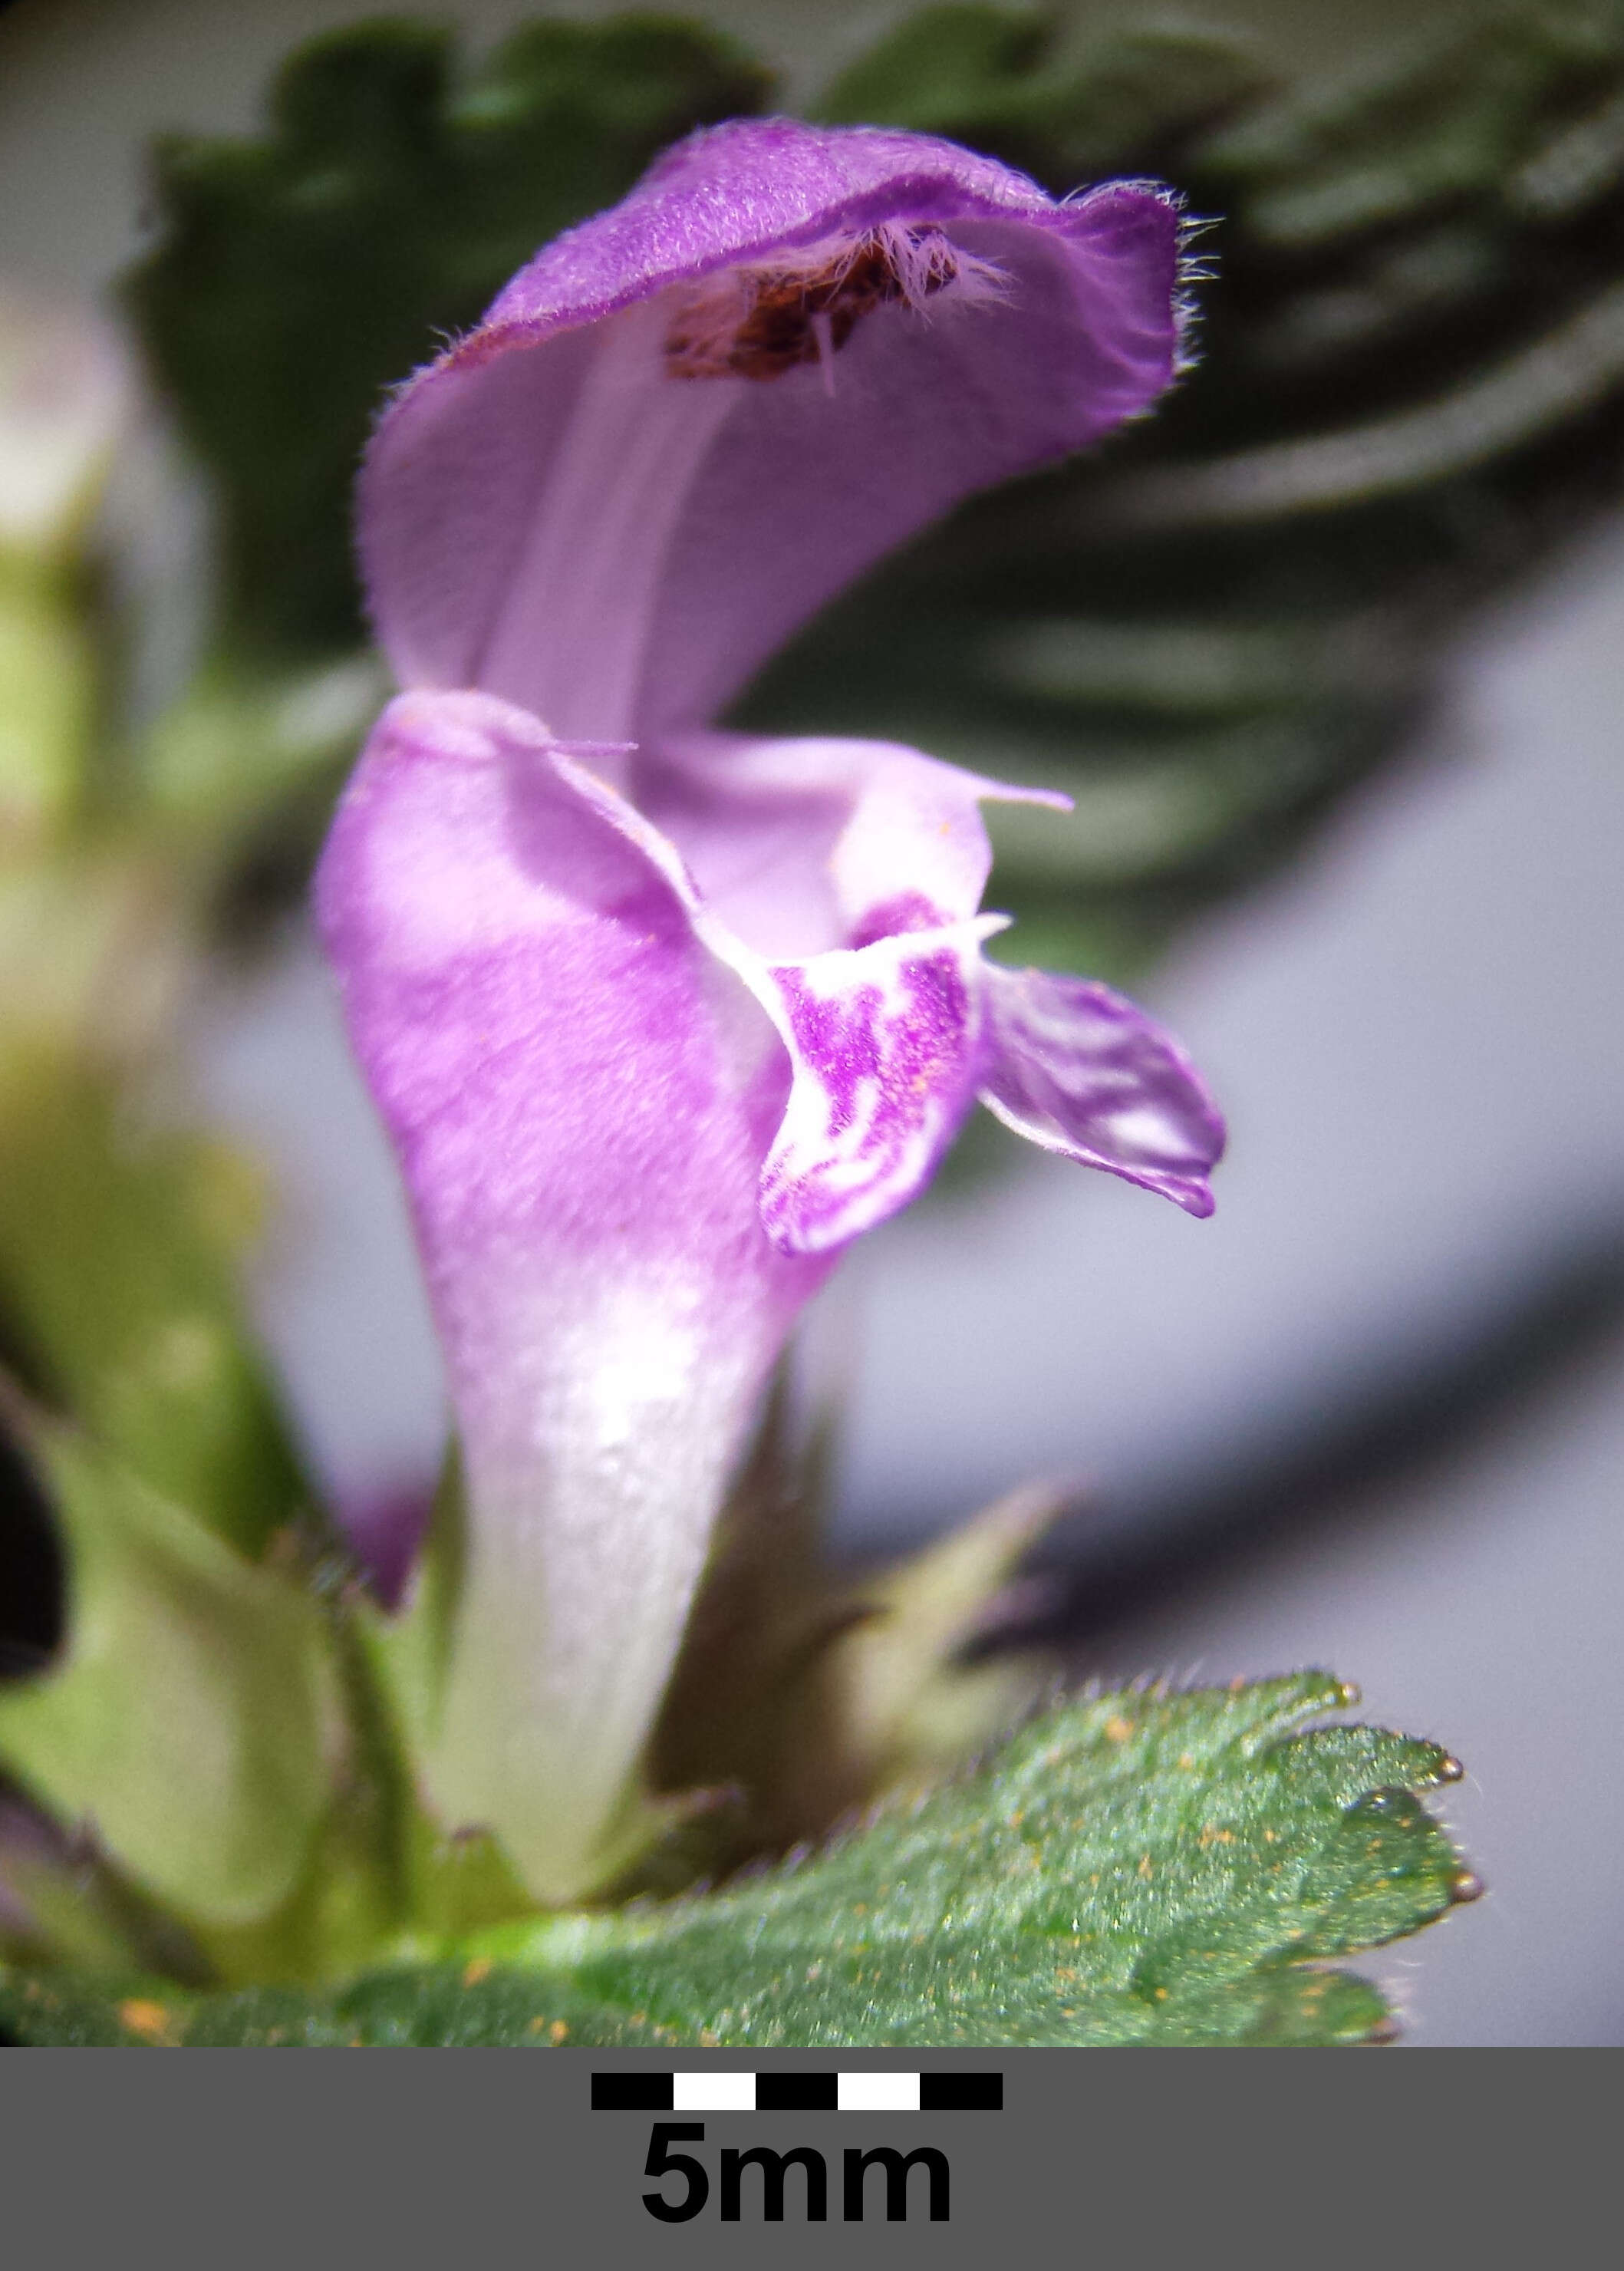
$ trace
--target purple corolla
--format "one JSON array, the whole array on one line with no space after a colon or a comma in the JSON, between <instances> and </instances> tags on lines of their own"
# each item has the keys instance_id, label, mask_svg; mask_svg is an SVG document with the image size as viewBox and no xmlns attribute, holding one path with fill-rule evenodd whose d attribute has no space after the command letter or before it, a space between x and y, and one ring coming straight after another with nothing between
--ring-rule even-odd
<instances>
[{"instance_id":1,"label":"purple corolla","mask_svg":"<svg viewBox=\"0 0 1624 2271\"><path fill-rule=\"evenodd\" d=\"M676 1649L719 1505L774 1358L842 1247L918 1193L977 1096L1020 1133L1205 1212L1223 1127L1173 1040L1106 987L987 963L982 800L1025 795L892 744L729 734L709 722L789 631L875 558L972 490L1070 452L1149 405L1178 357L1178 212L1163 191L1120 183L1059 204L1009 168L922 136L771 120L703 131L665 156L623 203L554 242L511 281L480 326L404 387L379 425L361 487L361 547L378 633L406 690L383 715L340 808L318 876L319 914L359 1057L401 1161L449 1370L462 1458L466 1530L420 1732L426 1795L447 1828L491 1828L540 1898L571 1897L611 1869L636 1807L636 1764Z\"/></svg>"}]
</instances>

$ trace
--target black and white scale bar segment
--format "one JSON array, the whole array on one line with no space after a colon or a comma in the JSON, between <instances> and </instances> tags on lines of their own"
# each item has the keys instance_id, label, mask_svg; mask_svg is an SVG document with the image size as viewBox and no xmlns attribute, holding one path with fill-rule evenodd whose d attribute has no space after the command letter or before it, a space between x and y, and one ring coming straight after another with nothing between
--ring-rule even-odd
<instances>
[{"instance_id":1,"label":"black and white scale bar segment","mask_svg":"<svg viewBox=\"0 0 1624 2271\"><path fill-rule=\"evenodd\" d=\"M1002 2110L1002 2074L996 2071L793 2070L746 2071L715 2069L697 2071L616 2071L592 2074L592 2110L691 2113L793 2111L927 2112Z\"/></svg>"}]
</instances>

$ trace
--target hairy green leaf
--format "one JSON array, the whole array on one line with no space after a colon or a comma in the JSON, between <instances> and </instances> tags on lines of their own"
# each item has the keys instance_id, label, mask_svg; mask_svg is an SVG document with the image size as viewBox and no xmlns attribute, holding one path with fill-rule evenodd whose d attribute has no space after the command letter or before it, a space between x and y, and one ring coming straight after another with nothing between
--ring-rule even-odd
<instances>
[{"instance_id":1,"label":"hairy green leaf","mask_svg":"<svg viewBox=\"0 0 1624 2271\"><path fill-rule=\"evenodd\" d=\"M890 1806L816 1854L711 1895L496 1928L320 1993L262 1991L207 1998L132 1984L112 1992L80 1977L13 1975L0 1998L0 2022L24 2041L738 2045L1329 2044L1372 2040L1391 2023L1377 1989L1326 1963L1415 1931L1477 1889L1419 1794L1457 1776L1460 1769L1437 1747L1363 1726L1315 1724L1346 1706L1351 1692L1324 1674L1307 1673L1246 1686L1173 1694L1137 1689L1068 1702L1027 1726L984 1768L924 1798Z\"/></svg>"}]
</instances>

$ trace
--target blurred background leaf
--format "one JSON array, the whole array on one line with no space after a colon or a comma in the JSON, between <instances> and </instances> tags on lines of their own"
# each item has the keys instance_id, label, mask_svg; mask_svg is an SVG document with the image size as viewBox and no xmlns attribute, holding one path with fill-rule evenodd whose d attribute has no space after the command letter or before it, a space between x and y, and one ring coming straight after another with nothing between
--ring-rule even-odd
<instances>
[{"instance_id":1,"label":"blurred background leaf","mask_svg":"<svg viewBox=\"0 0 1624 2271\"><path fill-rule=\"evenodd\" d=\"M310 1500L273 1391L245 1320L235 1267L259 1213L259 1193L250 1167L224 1146L154 1123L108 1076L63 1055L38 1049L9 1072L26 1082L27 1108L0 1111L0 1282L11 1357L37 1394L78 1418L132 1475L178 1504L250 1559L261 1558L278 1531L304 1515Z\"/></svg>"},{"instance_id":2,"label":"blurred background leaf","mask_svg":"<svg viewBox=\"0 0 1624 2271\"><path fill-rule=\"evenodd\" d=\"M253 647L318 651L363 635L348 545L350 494L361 449L384 392L478 316L509 275L553 235L620 196L659 150L696 125L759 108L768 76L722 37L674 19L629 15L600 27L540 20L523 28L467 74L455 71L451 34L427 22L374 24L315 41L289 59L272 92L270 131L259 140L166 138L153 155L161 242L130 280L129 301L186 435L222 490L229 626Z\"/></svg>"}]
</instances>

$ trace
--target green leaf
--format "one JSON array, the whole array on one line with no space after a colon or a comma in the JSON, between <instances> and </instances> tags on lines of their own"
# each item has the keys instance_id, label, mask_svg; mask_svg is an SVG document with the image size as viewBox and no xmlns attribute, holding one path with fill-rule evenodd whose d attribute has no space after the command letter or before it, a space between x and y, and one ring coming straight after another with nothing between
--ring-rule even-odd
<instances>
[{"instance_id":1,"label":"green leaf","mask_svg":"<svg viewBox=\"0 0 1624 2271\"><path fill-rule=\"evenodd\" d=\"M272 1986L202 1995L178 1992L168 1983L134 1977L110 1985L105 1978L67 1970L0 1969L0 2044L86 2047L528 2047L652 2045L674 2039L649 2022L605 2008L562 1983L488 1969L479 1961L369 1974L341 1991Z\"/></svg>"},{"instance_id":2,"label":"green leaf","mask_svg":"<svg viewBox=\"0 0 1624 2271\"><path fill-rule=\"evenodd\" d=\"M1435 1746L1362 1726L1315 1724L1346 1707L1351 1693L1325 1674L1307 1673L1255 1685L1176 1694L1140 1689L1069 1701L1024 1728L985 1768L921 1800L891 1806L816 1855L712 1895L499 1928L460 1943L401 1951L403 1962L321 1992L198 1997L144 1984L13 1973L0 1995L0 2022L26 2042L642 2044L726 2045L1328 2044L1369 2041L1391 2029L1380 1992L1326 1962L1415 1931L1477 1889L1418 1794L1458 1776L1459 1768Z\"/></svg>"},{"instance_id":3,"label":"green leaf","mask_svg":"<svg viewBox=\"0 0 1624 2271\"><path fill-rule=\"evenodd\" d=\"M625 2011L642 2010L683 2037L743 2044L1237 2041L1311 2036L1322 1999L1346 2022L1345 1992L1293 1965L1389 1940L1444 1911L1459 1873L1456 1855L1412 1793L1445 1777L1446 1761L1434 1748L1362 1728L1300 1733L1306 1721L1343 1705L1346 1691L1322 1675L1168 1698L1133 1693L1071 1704L1025 1730L987 1771L881 1820L816 1858L711 1900L605 1921L570 1968L576 1987ZM486 1953L546 1957L548 1928L489 1936Z\"/></svg>"},{"instance_id":4,"label":"green leaf","mask_svg":"<svg viewBox=\"0 0 1624 2271\"><path fill-rule=\"evenodd\" d=\"M318 648L358 638L361 623L350 549L350 491L362 445L384 391L478 316L512 271L563 227L622 195L656 152L695 125L760 108L767 76L723 38L679 20L629 16L598 26L546 21L529 24L466 76L455 71L449 34L406 20L368 24L316 41L289 59L272 90L269 132L256 140L169 136L155 154L158 247L129 279L129 302L153 365L221 494L231 627L250 644Z\"/></svg>"},{"instance_id":5,"label":"green leaf","mask_svg":"<svg viewBox=\"0 0 1624 2271\"><path fill-rule=\"evenodd\" d=\"M57 1514L69 1559L69 1635L61 1661L30 1679L0 1686L0 1762L60 1822L82 1826L137 1885L188 1921L243 1926L269 1914L293 1893L330 1798L339 1738L338 1696L325 1623L297 1572L276 1563L253 1567L197 1522L70 1429L28 1409L13 1392L5 1397L8 1427L26 1448Z\"/></svg>"},{"instance_id":6,"label":"green leaf","mask_svg":"<svg viewBox=\"0 0 1624 2271\"><path fill-rule=\"evenodd\" d=\"M78 610L61 587L63 578L12 564L0 555L0 840L9 866L25 843L49 836L75 806L86 768L99 687L97 660Z\"/></svg>"},{"instance_id":7,"label":"green leaf","mask_svg":"<svg viewBox=\"0 0 1624 2271\"><path fill-rule=\"evenodd\" d=\"M270 1382L244 1320L235 1270L239 1252L260 1210L257 1178L227 1147L157 1124L113 1066L13 1030L0 1037L0 1309L9 1358L36 1395L81 1422L124 1470L251 1557L309 1508L309 1497ZM100 909L93 868L85 878L93 915ZM112 877L135 885L132 912L139 920L142 877Z\"/></svg>"},{"instance_id":8,"label":"green leaf","mask_svg":"<svg viewBox=\"0 0 1624 2271\"><path fill-rule=\"evenodd\" d=\"M813 115L837 123L880 123L944 135L1050 177L1067 174L1074 182L1130 165L1147 140L1210 123L1273 83L1270 72L1231 34L1188 24L1093 30L1046 10L1018 11L951 2L926 7L895 27L847 67L812 105Z\"/></svg>"},{"instance_id":9,"label":"green leaf","mask_svg":"<svg viewBox=\"0 0 1624 2271\"><path fill-rule=\"evenodd\" d=\"M210 1976L191 1938L125 1880L82 1834L71 1836L0 1785L0 1959L24 1964L67 1964L104 1975L146 1968L199 1984Z\"/></svg>"},{"instance_id":10,"label":"green leaf","mask_svg":"<svg viewBox=\"0 0 1624 2271\"><path fill-rule=\"evenodd\" d=\"M1337 246L1358 232L1376 230L1488 197L1514 210L1576 210L1603 192L1621 151L1618 118L1596 104L1611 93L1618 68L1621 19L1615 0L1542 0L1483 11L1480 20L1389 59L1384 53L1307 101L1287 99L1238 121L1207 145L1203 158L1244 190L1252 227L1280 246Z\"/></svg>"},{"instance_id":11,"label":"green leaf","mask_svg":"<svg viewBox=\"0 0 1624 2271\"><path fill-rule=\"evenodd\" d=\"M314 786L325 811L391 688L382 660L363 652L309 669L262 670L215 658L152 723L130 752L130 771L154 823L184 851L198 846L218 863L264 814L279 815Z\"/></svg>"}]
</instances>

